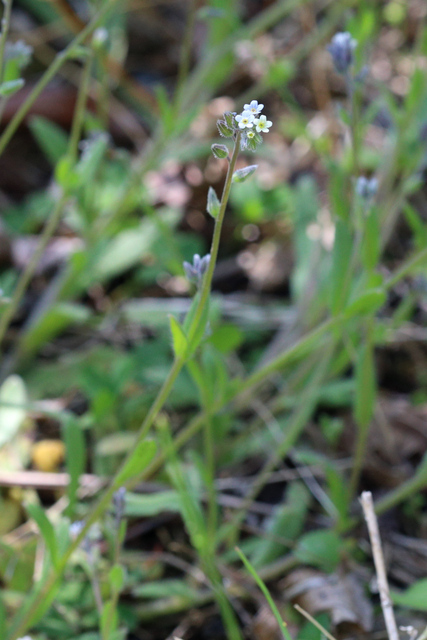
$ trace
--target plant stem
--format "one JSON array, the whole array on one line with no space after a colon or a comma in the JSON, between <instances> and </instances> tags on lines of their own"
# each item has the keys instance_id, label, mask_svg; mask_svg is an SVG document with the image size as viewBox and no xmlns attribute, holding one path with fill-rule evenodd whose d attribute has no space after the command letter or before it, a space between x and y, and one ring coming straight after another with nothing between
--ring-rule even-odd
<instances>
[{"instance_id":1,"label":"plant stem","mask_svg":"<svg viewBox=\"0 0 427 640\"><path fill-rule=\"evenodd\" d=\"M175 91L175 103L178 110L182 98L183 88L185 82L187 78L190 65L192 42L196 17L198 0L190 0L187 17L181 52L180 62L178 72L177 84Z\"/></svg>"},{"instance_id":2,"label":"plant stem","mask_svg":"<svg viewBox=\"0 0 427 640\"><path fill-rule=\"evenodd\" d=\"M206 413L206 418L204 422L204 446L206 470L208 506L207 512L207 534L211 547L212 555L215 551L216 547L216 536L218 511L217 504L217 497L215 485L215 453L213 433L212 415L211 411L208 407Z\"/></svg>"},{"instance_id":3,"label":"plant stem","mask_svg":"<svg viewBox=\"0 0 427 640\"><path fill-rule=\"evenodd\" d=\"M229 164L221 200L220 209L215 224L210 253L210 260L208 268L203 280L200 296L199 304L195 314L193 323L189 330L188 341L191 342L198 329L207 300L210 294L213 275L217 259L223 222L230 191L232 183L232 179L240 148L240 142L241 132L237 131L233 152Z\"/></svg>"},{"instance_id":4,"label":"plant stem","mask_svg":"<svg viewBox=\"0 0 427 640\"><path fill-rule=\"evenodd\" d=\"M84 65L81 78L74 114L70 136L69 145L69 153L75 162L78 154L78 145L82 134L87 96L88 97L91 74L91 70L93 58L93 52L91 49L91 52L86 59Z\"/></svg>"},{"instance_id":5,"label":"plant stem","mask_svg":"<svg viewBox=\"0 0 427 640\"><path fill-rule=\"evenodd\" d=\"M44 228L37 247L32 257L18 281L11 300L9 304L0 317L0 344L2 343L9 325L17 310L24 294L35 272L48 243L56 228L61 217L67 197L63 192L55 206L47 223Z\"/></svg>"}]
</instances>

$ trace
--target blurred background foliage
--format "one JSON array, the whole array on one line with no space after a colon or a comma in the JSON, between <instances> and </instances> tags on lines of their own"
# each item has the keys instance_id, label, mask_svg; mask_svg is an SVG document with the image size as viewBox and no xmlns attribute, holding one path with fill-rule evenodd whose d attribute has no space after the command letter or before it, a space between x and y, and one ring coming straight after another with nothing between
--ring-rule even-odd
<instances>
[{"instance_id":1,"label":"blurred background foliage","mask_svg":"<svg viewBox=\"0 0 427 640\"><path fill-rule=\"evenodd\" d=\"M21 43L6 59L0 94L1 131L0 144L0 340L0 481L1 521L0 570L5 618L17 620L30 588L43 574L47 553L28 516L42 528L39 511L49 513L59 545L67 546L70 521L84 518L105 477L111 477L135 442L135 436L170 368L172 352L168 315L183 319L194 293L181 264L209 251L213 222L205 210L208 187L222 192L227 162L210 156L211 142L220 142L215 122L226 111L241 111L245 102L259 99L274 124L255 156L243 152L238 167L257 162L258 170L247 183L233 185L214 277L208 332L193 365L180 373L154 434L161 453L142 484L126 496L124 546L117 552L127 575L116 591L110 569L118 562L112 537L114 513L106 513L88 551L77 550L68 565L53 605L39 616L32 635L37 640L100 640L172 637L230 638L226 606L218 612L206 574L207 558L214 559L218 576L246 638L273 638L280 635L271 614L240 567L234 547L237 541L263 579L269 581L295 638L321 637L317 629L306 626L289 605L298 601L339 638L378 630L375 595L367 592L372 571L356 496L362 488L372 489L384 520L390 577L402 625L424 626L427 608L426 493L426 314L427 310L425 177L427 154L427 5L421 0L212 0L208 1L14 0L8 42ZM336 31L349 31L356 42L354 100L349 100L345 78L335 72L327 46ZM115 602L121 592L116 635L100 635L98 599ZM359 176L378 179L378 194L368 204L354 191ZM214 434L213 467L202 431L204 418ZM63 470L75 480L65 515ZM327 604L319 604L319 590L327 594ZM13 296L28 275L19 299Z\"/></svg>"}]
</instances>

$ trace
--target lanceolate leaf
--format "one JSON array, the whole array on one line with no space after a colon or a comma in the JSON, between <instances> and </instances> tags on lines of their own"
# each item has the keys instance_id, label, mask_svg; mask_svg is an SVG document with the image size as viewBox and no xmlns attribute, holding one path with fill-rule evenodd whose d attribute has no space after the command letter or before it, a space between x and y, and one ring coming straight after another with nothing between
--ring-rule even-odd
<instances>
[{"instance_id":1,"label":"lanceolate leaf","mask_svg":"<svg viewBox=\"0 0 427 640\"><path fill-rule=\"evenodd\" d=\"M181 358L185 357L188 345L187 339L181 326L173 315L169 316L171 332L172 336L174 353L177 358Z\"/></svg>"},{"instance_id":2,"label":"lanceolate leaf","mask_svg":"<svg viewBox=\"0 0 427 640\"><path fill-rule=\"evenodd\" d=\"M215 190L210 186L208 191L207 206L207 210L210 215L215 219L218 215L220 208L220 202L216 194Z\"/></svg>"},{"instance_id":3,"label":"lanceolate leaf","mask_svg":"<svg viewBox=\"0 0 427 640\"><path fill-rule=\"evenodd\" d=\"M131 478L137 477L148 465L153 459L157 450L156 443L152 440L143 440L137 444L131 456L127 461L122 469L117 476L114 484L118 488Z\"/></svg>"},{"instance_id":4,"label":"lanceolate leaf","mask_svg":"<svg viewBox=\"0 0 427 640\"><path fill-rule=\"evenodd\" d=\"M245 181L254 173L258 166L259 165L252 165L245 167L234 172L232 180L236 183L240 183Z\"/></svg>"},{"instance_id":5,"label":"lanceolate leaf","mask_svg":"<svg viewBox=\"0 0 427 640\"><path fill-rule=\"evenodd\" d=\"M30 504L26 507L28 512L38 526L47 548L49 551L53 565L56 566L58 562L58 551L57 542L54 529L52 524L46 515L44 510L38 504Z\"/></svg>"}]
</instances>

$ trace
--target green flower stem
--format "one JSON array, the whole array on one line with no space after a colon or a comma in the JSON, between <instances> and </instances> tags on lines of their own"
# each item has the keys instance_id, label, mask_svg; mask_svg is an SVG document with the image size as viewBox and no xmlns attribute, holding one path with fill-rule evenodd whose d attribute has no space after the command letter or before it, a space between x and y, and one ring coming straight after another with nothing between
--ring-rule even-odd
<instances>
[{"instance_id":1,"label":"green flower stem","mask_svg":"<svg viewBox=\"0 0 427 640\"><path fill-rule=\"evenodd\" d=\"M188 339L190 344L196 334L206 305L210 294L213 275L217 259L223 222L226 208L228 201L232 183L232 179L240 148L240 142L241 134L238 130L236 137L232 156L229 164L220 205L220 209L216 219L210 253L210 260L209 265L203 280L200 296L199 304L195 314L194 319L189 331Z\"/></svg>"},{"instance_id":2,"label":"green flower stem","mask_svg":"<svg viewBox=\"0 0 427 640\"><path fill-rule=\"evenodd\" d=\"M67 59L71 57L75 48L82 44L86 39L105 19L111 9L118 0L107 0L103 5L99 12L62 52L57 55L52 63L42 76L30 94L18 110L4 131L0 138L0 155L1 155L12 137L24 119L33 104L45 88L54 77Z\"/></svg>"},{"instance_id":3,"label":"green flower stem","mask_svg":"<svg viewBox=\"0 0 427 640\"><path fill-rule=\"evenodd\" d=\"M89 93L91 76L91 71L93 59L93 50L91 50L84 63L74 114L70 136L69 145L69 154L76 162L78 154L78 146L82 133L83 128L86 104L87 97Z\"/></svg>"},{"instance_id":4,"label":"green flower stem","mask_svg":"<svg viewBox=\"0 0 427 640\"><path fill-rule=\"evenodd\" d=\"M35 272L41 258L60 220L67 198L66 194L62 193L55 206L47 223L44 228L37 247L30 261L19 279L10 302L0 317L0 344L2 343L9 325L17 310L24 294Z\"/></svg>"}]
</instances>

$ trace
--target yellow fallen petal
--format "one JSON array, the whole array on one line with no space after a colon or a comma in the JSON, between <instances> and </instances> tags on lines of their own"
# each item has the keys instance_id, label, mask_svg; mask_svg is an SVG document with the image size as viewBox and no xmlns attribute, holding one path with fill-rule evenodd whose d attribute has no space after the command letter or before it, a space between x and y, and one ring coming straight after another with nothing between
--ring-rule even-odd
<instances>
[{"instance_id":1,"label":"yellow fallen petal","mask_svg":"<svg viewBox=\"0 0 427 640\"><path fill-rule=\"evenodd\" d=\"M31 454L33 465L38 471L51 472L56 471L64 460L65 456L65 449L64 444L61 440L45 439L34 444L32 450Z\"/></svg>"}]
</instances>

